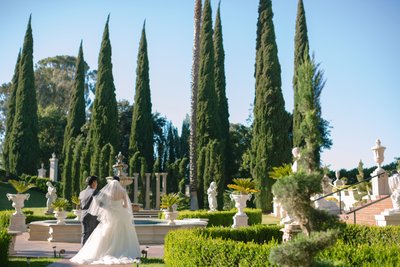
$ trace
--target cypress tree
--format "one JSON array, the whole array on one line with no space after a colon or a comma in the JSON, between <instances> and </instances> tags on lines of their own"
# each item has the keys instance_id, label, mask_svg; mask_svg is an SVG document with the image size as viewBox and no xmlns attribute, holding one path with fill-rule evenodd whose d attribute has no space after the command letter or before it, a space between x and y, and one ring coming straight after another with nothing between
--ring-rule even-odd
<instances>
[{"instance_id":1,"label":"cypress tree","mask_svg":"<svg viewBox=\"0 0 400 267\"><path fill-rule=\"evenodd\" d=\"M222 27L220 13L220 3L219 3L217 11L215 24L214 29L214 41L215 61L215 65L214 69L215 73L215 88L217 96L217 107L219 118L220 135L221 155L218 155L218 158L221 158L224 162L222 163L224 167L220 172L221 177L223 182L230 183L231 181L230 173L227 167L229 162L231 162L230 140L229 127L229 118L228 103L226 95L225 63L225 54L223 44L223 40ZM224 187L224 183L222 183L218 186ZM222 206L218 207L222 209Z\"/></svg>"},{"instance_id":2,"label":"cypress tree","mask_svg":"<svg viewBox=\"0 0 400 267\"><path fill-rule=\"evenodd\" d=\"M253 138L252 141L252 174L260 191L256 197L256 206L266 212L272 210L272 195L271 188L273 184L273 180L268 177L268 172L274 167L290 161L290 151L288 139L289 137L288 132L289 126L286 122L287 116L284 106L284 101L281 89L281 71L279 62L273 22L273 16L271 0L260 0L258 10L259 14L257 26L256 55L255 74L256 82L254 106Z\"/></svg>"},{"instance_id":3,"label":"cypress tree","mask_svg":"<svg viewBox=\"0 0 400 267\"><path fill-rule=\"evenodd\" d=\"M10 141L15 113L16 98L16 94L18 86L19 71L19 67L21 59L21 49L18 54L18 55L11 86L10 90L10 94L7 107L6 128L6 132L3 147L3 159L4 167L8 175L10 170L9 165L9 157Z\"/></svg>"},{"instance_id":4,"label":"cypress tree","mask_svg":"<svg viewBox=\"0 0 400 267\"><path fill-rule=\"evenodd\" d=\"M145 29L145 23L143 26L139 49L137 62L135 100L132 120L130 140L130 155L134 155L136 152L140 152L140 155L145 158L146 162L147 171L148 171L152 168L154 159L153 150L153 125L152 112L151 114L152 107L150 91L149 70L149 65L147 49L147 43Z\"/></svg>"},{"instance_id":5,"label":"cypress tree","mask_svg":"<svg viewBox=\"0 0 400 267\"><path fill-rule=\"evenodd\" d=\"M80 171L81 163L80 165L82 154L82 150L84 149L85 141L84 137L80 134L75 140L75 145L72 158L72 166L71 170L72 184L72 195L79 195L79 193L83 187L81 186L82 182L83 181L84 181L86 177L82 177Z\"/></svg>"},{"instance_id":6,"label":"cypress tree","mask_svg":"<svg viewBox=\"0 0 400 267\"><path fill-rule=\"evenodd\" d=\"M197 135L198 163L198 186L198 201L200 209L204 204L204 185L205 179L200 176L206 174L206 170L201 170L201 165L204 167L204 165L200 164L200 155L202 150L207 148L208 144L214 140L220 137L218 110L217 94L215 89L214 60L214 47L213 43L212 14L210 0L205 0L202 19L202 26L200 36L200 53L199 74L197 102Z\"/></svg>"},{"instance_id":7,"label":"cypress tree","mask_svg":"<svg viewBox=\"0 0 400 267\"><path fill-rule=\"evenodd\" d=\"M179 139L180 145L180 157L189 157L189 147L190 129L190 120L189 116L186 116L185 120L182 123L180 141Z\"/></svg>"},{"instance_id":8,"label":"cypress tree","mask_svg":"<svg viewBox=\"0 0 400 267\"><path fill-rule=\"evenodd\" d=\"M85 101L84 97L85 77L85 65L82 46L82 40L79 49L78 56L76 62L76 70L74 83L69 109L67 120L67 124L64 132L64 136L63 155L65 154L66 146L68 143L70 138L74 137L75 139L81 132L81 128L85 123L86 119L85 114Z\"/></svg>"},{"instance_id":9,"label":"cypress tree","mask_svg":"<svg viewBox=\"0 0 400 267\"><path fill-rule=\"evenodd\" d=\"M19 175L23 173L30 174L36 174L37 168L37 161L39 153L38 130L37 107L36 94L34 81L33 58L33 41L31 23L31 18L30 16L27 28L22 51L21 60L19 65L18 88L16 93L15 108L15 115L12 128L9 151L9 166L12 173Z\"/></svg>"},{"instance_id":10,"label":"cypress tree","mask_svg":"<svg viewBox=\"0 0 400 267\"><path fill-rule=\"evenodd\" d=\"M199 76L199 85L197 99L197 138L198 152L210 142L211 140L219 137L219 123L217 115L217 95L215 90L214 61L213 34L211 13L212 14L210 2L209 0L205 0L202 19L202 26L200 38L200 53Z\"/></svg>"},{"instance_id":11,"label":"cypress tree","mask_svg":"<svg viewBox=\"0 0 400 267\"><path fill-rule=\"evenodd\" d=\"M115 89L112 72L111 51L111 45L109 37L109 16L108 16L104 31L98 62L98 77L96 85L96 92L93 107L93 111L90 125L88 146L90 146L93 152L90 159L90 165L91 175L98 175L98 166L102 147L108 143L110 143L114 148L118 148L118 118L117 103L115 93Z\"/></svg>"},{"instance_id":12,"label":"cypress tree","mask_svg":"<svg viewBox=\"0 0 400 267\"><path fill-rule=\"evenodd\" d=\"M293 79L294 99L293 124L293 145L296 147L300 147L305 145L304 135L303 137L300 130L300 125L303 118L299 109L299 102L302 100L299 100L299 90L297 82L297 75L298 69L304 61L310 59L309 54L309 45L307 29L306 18L303 2L303 0L299 0L298 3L296 23L295 41L294 60L294 75Z\"/></svg>"},{"instance_id":13,"label":"cypress tree","mask_svg":"<svg viewBox=\"0 0 400 267\"><path fill-rule=\"evenodd\" d=\"M99 185L102 186L106 185L106 177L107 177L113 174L113 171L112 166L114 163L115 151L111 144L107 143L101 150L99 166L99 172L98 170L99 176Z\"/></svg>"},{"instance_id":14,"label":"cypress tree","mask_svg":"<svg viewBox=\"0 0 400 267\"><path fill-rule=\"evenodd\" d=\"M73 180L71 173L72 169L73 154L75 143L75 138L71 137L73 138L70 138L67 145L66 144L65 158L63 172L62 176L63 178L63 190L62 194L64 199L70 199L72 195L73 188L73 184L72 180Z\"/></svg>"}]
</instances>

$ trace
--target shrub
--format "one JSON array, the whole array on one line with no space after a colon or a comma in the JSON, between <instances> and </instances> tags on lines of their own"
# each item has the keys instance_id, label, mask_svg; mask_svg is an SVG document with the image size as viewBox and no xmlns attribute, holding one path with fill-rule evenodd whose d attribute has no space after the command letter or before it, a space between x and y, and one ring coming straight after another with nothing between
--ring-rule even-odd
<instances>
[{"instance_id":1,"label":"shrub","mask_svg":"<svg viewBox=\"0 0 400 267\"><path fill-rule=\"evenodd\" d=\"M197 218L208 219L208 223L207 227L218 226L231 226L233 223L233 217L238 210L234 209L229 211L224 211L208 212L207 210L189 211L180 211L177 219L193 218ZM259 209L245 209L245 212L249 218L248 221L249 225L261 224L262 218L262 211ZM164 215L161 215L161 218L164 218Z\"/></svg>"},{"instance_id":2,"label":"shrub","mask_svg":"<svg viewBox=\"0 0 400 267\"><path fill-rule=\"evenodd\" d=\"M13 212L14 211L8 210L2 210L4 211L0 211L0 228L8 228L10 222L10 218Z\"/></svg>"},{"instance_id":3,"label":"shrub","mask_svg":"<svg viewBox=\"0 0 400 267\"><path fill-rule=\"evenodd\" d=\"M0 228L0 263L4 263L8 262L8 251L11 240L11 236L8 233L6 228Z\"/></svg>"},{"instance_id":4,"label":"shrub","mask_svg":"<svg viewBox=\"0 0 400 267\"><path fill-rule=\"evenodd\" d=\"M256 227L249 227L237 229L186 229L174 231L170 231L165 238L164 252L165 250L164 259L166 266L180 267L193 266L271 266L268 261L268 257L270 249L277 245L277 241L273 238L269 240L265 240L264 243L257 244L249 240L245 242L229 239L229 236L241 236L241 239L245 239L246 233L253 237L257 234L251 233L252 229L255 232L265 230L269 232L271 231L268 226L258 226ZM212 235L219 232L227 234L226 239L219 237L213 238ZM280 232L276 228L274 231Z\"/></svg>"},{"instance_id":5,"label":"shrub","mask_svg":"<svg viewBox=\"0 0 400 267\"><path fill-rule=\"evenodd\" d=\"M338 233L334 229L326 232L316 232L312 233L309 237L304 235L299 235L293 240L276 247L272 248L269 257L270 262L279 266L311 266L314 261L314 257L316 256L318 252L332 245L336 242L336 238Z\"/></svg>"}]
</instances>

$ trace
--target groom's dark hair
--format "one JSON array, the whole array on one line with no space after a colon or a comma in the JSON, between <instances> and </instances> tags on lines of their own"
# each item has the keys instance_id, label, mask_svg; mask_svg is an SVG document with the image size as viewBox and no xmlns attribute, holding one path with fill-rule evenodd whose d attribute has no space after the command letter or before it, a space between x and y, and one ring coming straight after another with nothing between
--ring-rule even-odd
<instances>
[{"instance_id":1,"label":"groom's dark hair","mask_svg":"<svg viewBox=\"0 0 400 267\"><path fill-rule=\"evenodd\" d=\"M113 176L113 180L121 181L119 180L121 179L117 176Z\"/></svg>"},{"instance_id":2,"label":"groom's dark hair","mask_svg":"<svg viewBox=\"0 0 400 267\"><path fill-rule=\"evenodd\" d=\"M93 182L98 180L97 176L88 176L86 179L86 183L88 186L92 185Z\"/></svg>"}]
</instances>

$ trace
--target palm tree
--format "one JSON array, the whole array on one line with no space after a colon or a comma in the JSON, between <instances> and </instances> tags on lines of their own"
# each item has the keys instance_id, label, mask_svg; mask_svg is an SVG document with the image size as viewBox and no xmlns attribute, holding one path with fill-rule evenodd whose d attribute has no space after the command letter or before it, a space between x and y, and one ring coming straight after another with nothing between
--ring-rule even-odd
<instances>
[{"instance_id":1,"label":"palm tree","mask_svg":"<svg viewBox=\"0 0 400 267\"><path fill-rule=\"evenodd\" d=\"M194 38L193 47L192 68L191 79L192 77L191 88L191 105L190 128L190 185L191 203L190 201L191 210L198 210L197 187L197 153L196 130L197 102L198 80L199 61L200 43L201 16L202 4L202 0L195 0L194 11Z\"/></svg>"}]
</instances>

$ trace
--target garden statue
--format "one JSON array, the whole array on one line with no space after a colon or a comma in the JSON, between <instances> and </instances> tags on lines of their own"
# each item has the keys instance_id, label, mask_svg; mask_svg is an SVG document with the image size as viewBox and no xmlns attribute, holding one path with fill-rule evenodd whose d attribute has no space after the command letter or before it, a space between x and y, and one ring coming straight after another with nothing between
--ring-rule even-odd
<instances>
[{"instance_id":1,"label":"garden statue","mask_svg":"<svg viewBox=\"0 0 400 267\"><path fill-rule=\"evenodd\" d=\"M53 214L53 209L51 206L51 205L57 198L57 191L55 187L53 186L51 182L47 182L46 184L48 187L48 191L46 194L47 201L46 203L47 209L46 214Z\"/></svg>"},{"instance_id":2,"label":"garden statue","mask_svg":"<svg viewBox=\"0 0 400 267\"><path fill-rule=\"evenodd\" d=\"M393 207L392 211L396 212L400 212L400 174L397 173L389 177L389 186L392 193L391 196Z\"/></svg>"},{"instance_id":3,"label":"garden statue","mask_svg":"<svg viewBox=\"0 0 400 267\"><path fill-rule=\"evenodd\" d=\"M298 172L299 168L298 170L298 162L300 158L301 154L300 153L300 148L296 147L295 146L292 150L292 154L294 159L294 162L292 166L292 172L294 173Z\"/></svg>"},{"instance_id":4,"label":"garden statue","mask_svg":"<svg viewBox=\"0 0 400 267\"><path fill-rule=\"evenodd\" d=\"M209 212L212 212L217 210L217 198L216 200L217 192L217 187L215 182L211 182L211 183L207 191L209 207Z\"/></svg>"}]
</instances>

